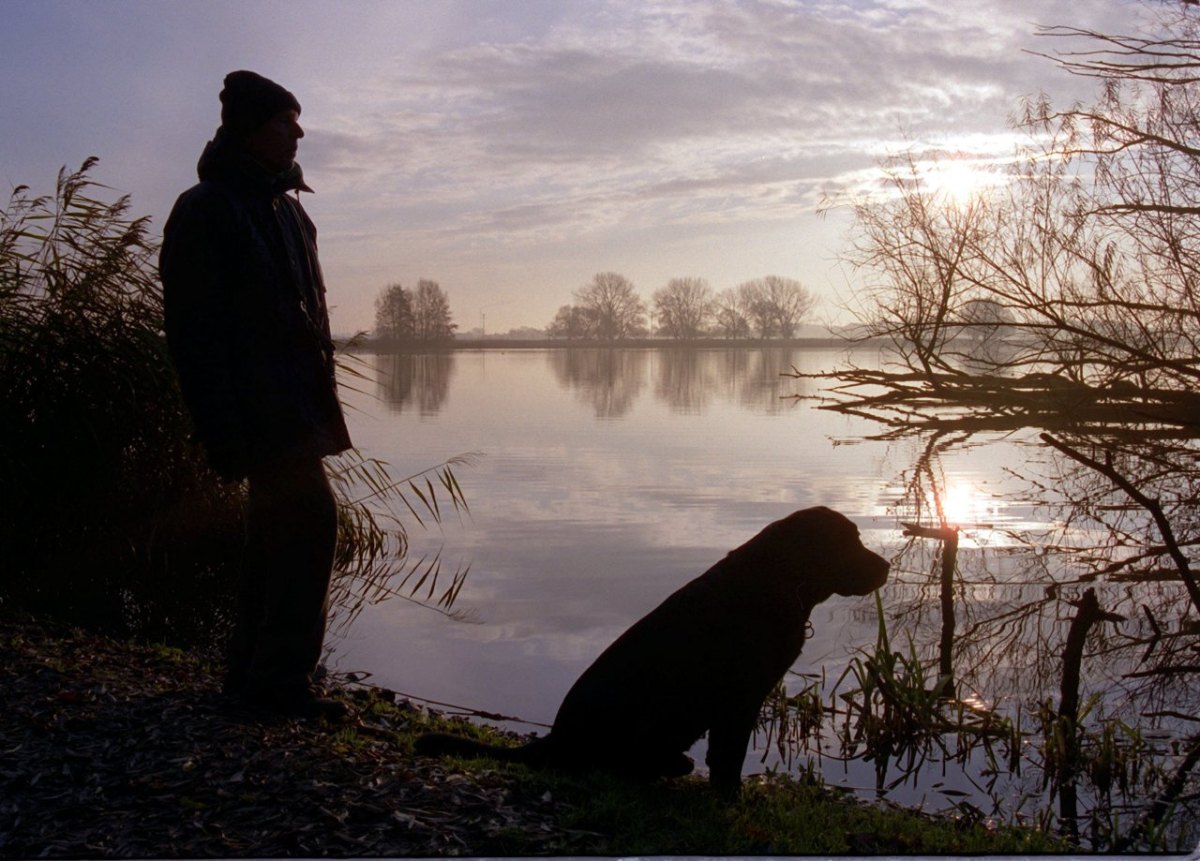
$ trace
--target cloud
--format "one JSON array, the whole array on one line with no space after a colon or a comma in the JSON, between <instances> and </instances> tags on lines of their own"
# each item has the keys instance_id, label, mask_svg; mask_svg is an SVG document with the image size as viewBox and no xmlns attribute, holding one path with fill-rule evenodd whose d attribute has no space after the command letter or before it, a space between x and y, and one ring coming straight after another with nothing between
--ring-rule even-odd
<instances>
[{"instance_id":1,"label":"cloud","mask_svg":"<svg viewBox=\"0 0 1200 861\"><path fill-rule=\"evenodd\" d=\"M609 28L592 33L596 12L562 22L541 40L479 43L410 61L399 74L371 88L388 112L368 112L354 131L327 137L323 166L347 180L370 178L380 190L401 186L409 199L433 196L489 211L490 220L472 212L467 220L527 229L541 213L557 222L563 205L596 206L598 218L622 193L631 207L643 205L657 192L667 204L688 187L757 196L765 185L819 179L820 168L859 169L876 143L908 133L928 138L983 127L1002 134L1006 116L1023 92L1018 69L1031 61L1015 48L1029 28L998 15L955 16L921 3L880 3L855 9L842 4L655 4L607 7Z\"/></svg>"},{"instance_id":2,"label":"cloud","mask_svg":"<svg viewBox=\"0 0 1200 861\"><path fill-rule=\"evenodd\" d=\"M826 188L868 169L878 155L905 142L968 148L980 156L1012 147L1005 120L1020 98L1048 85L1060 102L1088 96L1091 84L1057 73L1051 62L1022 53L1023 48L1051 49L1033 36L1034 23L1067 23L1112 31L1134 28L1128 0L988 0L963 5L934 0L706 0L459 2L184 4L129 2L98 4L13 0L5 9L14 49L0 60L0 72L16 84L1 95L5 114L23 118L0 143L5 179L35 183L92 153L102 157L99 179L128 192L162 224L171 201L194 177L194 161L217 122L219 80L232 68L257 68L294 90L304 106L301 160L313 185L326 271L358 325L369 325L369 284L399 278L410 268L439 279L451 267L468 284L500 268L541 296L557 289L538 265L553 258L559 274L574 254L581 281L596 268L619 269L652 259L695 274L744 269L744 277L795 267L791 252L766 260L747 257L762 237L801 233ZM528 316L537 321L554 311L548 300ZM48 67L38 59L51 50L64 61Z\"/></svg>"},{"instance_id":3,"label":"cloud","mask_svg":"<svg viewBox=\"0 0 1200 861\"><path fill-rule=\"evenodd\" d=\"M603 248L626 249L602 266L621 270L647 255L627 250L653 237L664 254L692 254L680 271L712 271L713 263L694 256L706 236L713 250L750 247L736 233L792 231L814 214L825 192L867 173L877 157L910 141L968 148L981 158L1010 152L1013 140L1005 122L1020 96L1036 89L1038 62L1018 49L1031 38L1031 10L950 13L923 3L782 3L688 4L573 4L537 36L470 41L411 56L359 88L361 104L342 108L338 133L311 135L320 169L352 210L375 225L374 256L386 256L390 247L407 248L442 267L466 258L512 266L515 253L532 273L542 259ZM761 261L745 277L782 266Z\"/></svg>"}]
</instances>

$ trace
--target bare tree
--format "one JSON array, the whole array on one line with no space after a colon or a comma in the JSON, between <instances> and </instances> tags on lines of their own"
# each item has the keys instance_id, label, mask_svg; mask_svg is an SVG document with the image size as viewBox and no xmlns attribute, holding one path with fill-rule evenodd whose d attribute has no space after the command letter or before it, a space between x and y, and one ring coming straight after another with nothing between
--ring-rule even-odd
<instances>
[{"instance_id":1,"label":"bare tree","mask_svg":"<svg viewBox=\"0 0 1200 861\"><path fill-rule=\"evenodd\" d=\"M776 330L780 337L787 338L794 337L797 326L809 315L817 300L799 281L774 275L770 275L761 279L764 295L774 314Z\"/></svg>"},{"instance_id":2,"label":"bare tree","mask_svg":"<svg viewBox=\"0 0 1200 861\"><path fill-rule=\"evenodd\" d=\"M1200 580L1193 557L1200 546L1200 29L1194 9L1164 3L1161 30L1149 36L1123 36L1059 27L1040 32L1075 43L1054 58L1070 73L1097 78L1100 90L1093 105L1056 110L1045 97L1029 102L1019 122L1031 134L1020 156L1002 168L1002 182L973 195L949 195L929 181L929 151L912 153L883 164L885 192L850 203L856 228L849 255L866 284L860 306L866 336L891 341L893 364L848 368L831 375L839 401L831 407L881 421L883 438L924 437L926 453L946 451L986 432L1017 433L1031 447L1027 463L1006 466L1027 479L1060 531L1030 538L1029 575L1044 591L986 618L972 619L955 643L956 659L993 667L1002 651L1022 649L1022 673L1034 663L1071 598L1095 588L1107 611L1123 615L1120 633L1094 631L1089 641L1096 675L1121 687L1123 696L1105 702L1118 715L1150 727L1160 717L1181 716L1175 751L1156 753L1154 803L1122 818L1123 836L1113 830L1110 845L1119 850L1161 827L1167 813L1194 822L1200 741L1195 729ZM899 505L934 519L935 533L957 533L946 521L933 469L923 472ZM1062 672L1061 737L1074 746L1079 703ZM1093 823L1115 822L1102 786ZM1055 554L1060 562L1039 571L1037 561ZM1082 600L1070 601L1072 617L1083 615Z\"/></svg>"},{"instance_id":3,"label":"bare tree","mask_svg":"<svg viewBox=\"0 0 1200 861\"><path fill-rule=\"evenodd\" d=\"M437 283L431 280L421 279L413 299L414 337L421 341L439 341L451 339L458 324L453 323L447 295Z\"/></svg>"},{"instance_id":4,"label":"bare tree","mask_svg":"<svg viewBox=\"0 0 1200 861\"><path fill-rule=\"evenodd\" d=\"M745 314L738 291L734 289L727 289L718 293L714 301L714 315L716 328L725 338L747 338L750 334L750 323Z\"/></svg>"},{"instance_id":5,"label":"bare tree","mask_svg":"<svg viewBox=\"0 0 1200 861\"><path fill-rule=\"evenodd\" d=\"M1083 41L1086 47L1059 57L1066 70L1102 80L1095 105L1057 112L1045 97L1029 104L1021 122L1032 134L1022 157L1006 170L1004 185L966 200L944 194L928 183L920 159L914 154L885 165L889 195L854 202L858 238L848 255L867 279L866 335L890 339L903 366L897 370L849 369L841 374L843 407L886 420L893 435L923 432L946 434L1036 427L1053 450L1089 472L1097 483L1074 497L1086 515L1109 527L1125 553L1135 532L1148 552L1140 564L1161 560L1173 567L1195 610L1200 611L1200 588L1184 548L1200 542L1200 529L1193 514L1200 501L1200 394L1200 147L1200 106L1196 93L1200 38L1194 13L1180 11L1159 37L1114 36L1060 27L1042 32ZM1128 521L1131 503L1143 512L1140 527ZM978 349L981 334L991 342L988 351Z\"/></svg>"},{"instance_id":6,"label":"bare tree","mask_svg":"<svg viewBox=\"0 0 1200 861\"><path fill-rule=\"evenodd\" d=\"M747 321L752 332L762 339L770 338L775 326L775 314L761 279L742 283L735 288L738 309Z\"/></svg>"},{"instance_id":7,"label":"bare tree","mask_svg":"<svg viewBox=\"0 0 1200 861\"><path fill-rule=\"evenodd\" d=\"M552 338L575 340L585 339L591 337L595 321L589 310L577 305L563 305L558 310L554 318L546 328L546 334Z\"/></svg>"},{"instance_id":8,"label":"bare tree","mask_svg":"<svg viewBox=\"0 0 1200 861\"><path fill-rule=\"evenodd\" d=\"M638 297L631 282L623 276L614 272L603 272L598 274L575 294L578 304L594 316L593 336L600 340L610 341L635 336L645 331L646 306L642 299Z\"/></svg>"},{"instance_id":9,"label":"bare tree","mask_svg":"<svg viewBox=\"0 0 1200 861\"><path fill-rule=\"evenodd\" d=\"M404 340L413 337L414 325L412 295L399 283L394 283L384 287L375 300L375 336L382 340Z\"/></svg>"},{"instance_id":10,"label":"bare tree","mask_svg":"<svg viewBox=\"0 0 1200 861\"><path fill-rule=\"evenodd\" d=\"M654 293L653 299L661 331L676 339L694 339L704 331L713 311L712 289L704 278L687 277L671 279L667 285Z\"/></svg>"},{"instance_id":11,"label":"bare tree","mask_svg":"<svg viewBox=\"0 0 1200 861\"><path fill-rule=\"evenodd\" d=\"M797 280L774 275L770 275L743 283L736 288L736 298L737 308L760 338L765 339L773 336L789 338L794 336L796 328L811 311L815 303L815 297Z\"/></svg>"}]
</instances>

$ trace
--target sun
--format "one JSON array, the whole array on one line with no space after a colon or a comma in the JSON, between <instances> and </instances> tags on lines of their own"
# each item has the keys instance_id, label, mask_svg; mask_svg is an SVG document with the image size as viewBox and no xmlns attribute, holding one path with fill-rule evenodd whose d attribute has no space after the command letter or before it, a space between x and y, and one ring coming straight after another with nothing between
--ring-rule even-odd
<instances>
[{"instance_id":1,"label":"sun","mask_svg":"<svg viewBox=\"0 0 1200 861\"><path fill-rule=\"evenodd\" d=\"M926 187L934 194L957 204L966 204L997 184L997 178L994 172L976 162L961 159L939 160L929 165L922 172L922 179Z\"/></svg>"}]
</instances>

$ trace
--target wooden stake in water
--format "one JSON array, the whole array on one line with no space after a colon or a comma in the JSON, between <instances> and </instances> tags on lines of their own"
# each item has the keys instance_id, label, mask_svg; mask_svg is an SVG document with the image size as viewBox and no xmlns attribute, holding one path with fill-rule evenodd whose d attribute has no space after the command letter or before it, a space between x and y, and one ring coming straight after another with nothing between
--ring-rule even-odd
<instances>
[{"instance_id":1,"label":"wooden stake in water","mask_svg":"<svg viewBox=\"0 0 1200 861\"><path fill-rule=\"evenodd\" d=\"M944 684L942 688L943 695L952 699L955 695L953 653L955 626L955 612L953 592L953 579L956 568L959 537L959 528L946 525L929 527L904 522L904 535L938 540L942 543L940 573L940 599L942 622L939 650L939 674Z\"/></svg>"},{"instance_id":2,"label":"wooden stake in water","mask_svg":"<svg viewBox=\"0 0 1200 861\"><path fill-rule=\"evenodd\" d=\"M1063 667L1060 691L1061 695L1058 713L1064 744L1058 775L1060 810L1060 819L1071 841L1078 843L1078 817L1076 783L1078 768L1078 719L1082 660L1088 632L1095 623L1103 621L1124 621L1125 617L1102 610L1094 589L1088 588L1079 600L1068 602L1079 610L1071 621L1063 654Z\"/></svg>"}]
</instances>

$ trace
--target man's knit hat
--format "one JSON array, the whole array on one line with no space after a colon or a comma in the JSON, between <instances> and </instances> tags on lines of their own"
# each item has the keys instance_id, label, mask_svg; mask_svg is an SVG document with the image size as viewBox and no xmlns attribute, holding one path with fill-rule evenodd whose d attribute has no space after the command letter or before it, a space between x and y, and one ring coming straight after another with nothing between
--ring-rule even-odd
<instances>
[{"instance_id":1,"label":"man's knit hat","mask_svg":"<svg viewBox=\"0 0 1200 861\"><path fill-rule=\"evenodd\" d=\"M229 73L224 79L224 89L220 92L222 126L236 138L245 137L282 110L295 110L298 114L302 108L293 94L278 84L252 71L240 70Z\"/></svg>"}]
</instances>

